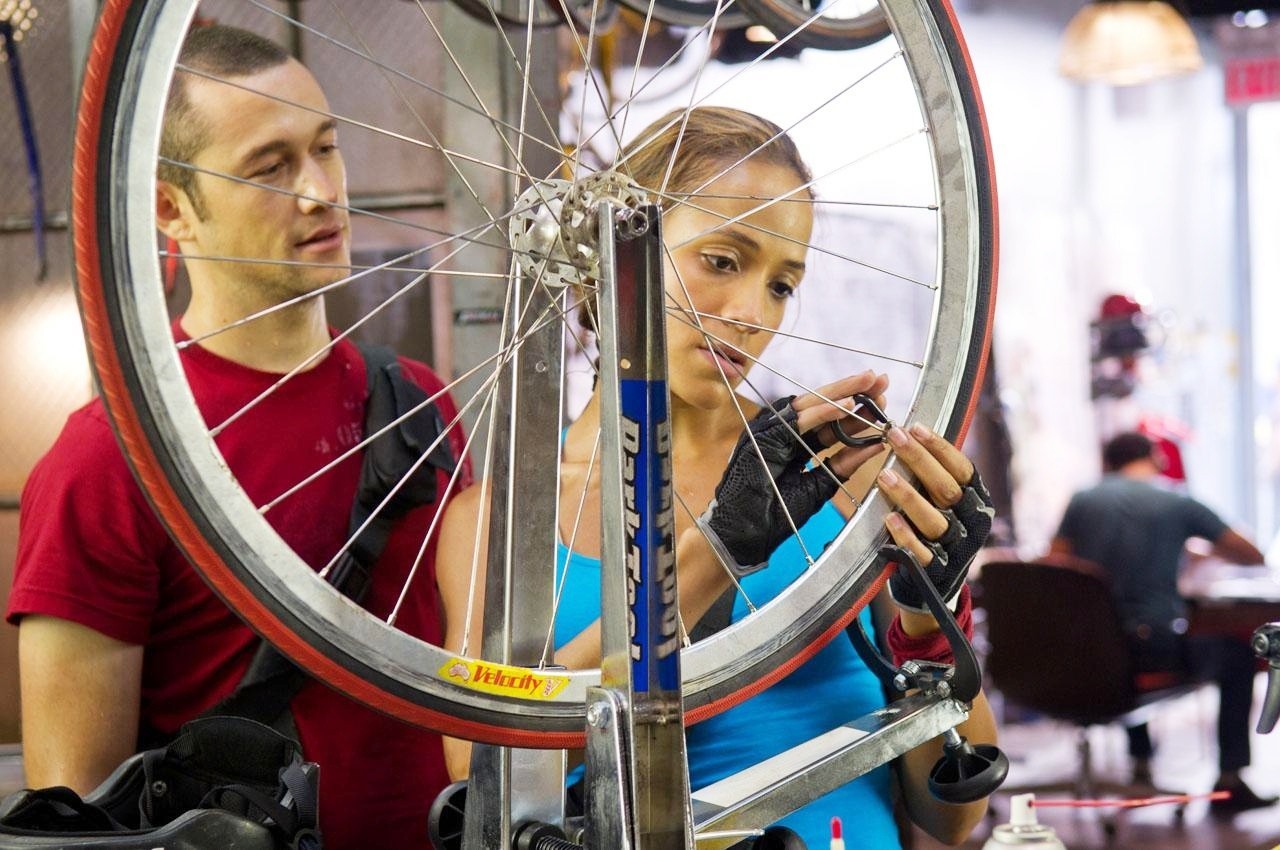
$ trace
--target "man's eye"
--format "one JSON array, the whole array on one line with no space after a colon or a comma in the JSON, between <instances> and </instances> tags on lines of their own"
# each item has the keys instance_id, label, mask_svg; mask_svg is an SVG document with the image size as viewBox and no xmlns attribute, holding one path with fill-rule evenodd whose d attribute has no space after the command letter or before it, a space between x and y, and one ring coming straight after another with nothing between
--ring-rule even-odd
<instances>
[{"instance_id":1,"label":"man's eye","mask_svg":"<svg viewBox=\"0 0 1280 850\"><path fill-rule=\"evenodd\" d=\"M785 281L775 281L770 284L771 290L776 297L783 298L789 298L795 293L795 286Z\"/></svg>"},{"instance_id":2,"label":"man's eye","mask_svg":"<svg viewBox=\"0 0 1280 850\"><path fill-rule=\"evenodd\" d=\"M259 169L250 176L253 178L267 178L272 177L280 173L284 166L283 162L277 162Z\"/></svg>"},{"instance_id":3,"label":"man's eye","mask_svg":"<svg viewBox=\"0 0 1280 850\"><path fill-rule=\"evenodd\" d=\"M330 155L338 151L338 145L335 143L320 145L319 152L322 155Z\"/></svg>"}]
</instances>

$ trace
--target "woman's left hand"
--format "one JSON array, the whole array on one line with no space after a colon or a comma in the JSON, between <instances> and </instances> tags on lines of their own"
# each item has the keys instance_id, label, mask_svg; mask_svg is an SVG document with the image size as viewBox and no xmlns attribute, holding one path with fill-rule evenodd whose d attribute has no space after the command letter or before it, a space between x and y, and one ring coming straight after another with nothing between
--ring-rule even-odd
<instances>
[{"instance_id":1,"label":"woman's left hand","mask_svg":"<svg viewBox=\"0 0 1280 850\"><path fill-rule=\"evenodd\" d=\"M841 420L846 430L866 427L855 396L879 397L887 386L887 377L868 371L842 379L803 396L780 399L756 414L739 438L709 506L696 522L722 561L734 575L741 576L762 568L778 545L793 534L838 491L855 469L882 451L880 444L858 447L841 446L837 452L827 452L836 441L827 425Z\"/></svg>"},{"instance_id":2,"label":"woman's left hand","mask_svg":"<svg viewBox=\"0 0 1280 850\"><path fill-rule=\"evenodd\" d=\"M962 588L970 564L990 533L994 515L992 500L972 463L952 444L919 423L907 429L893 427L887 435L891 450L918 481L917 487L891 469L882 470L877 480L882 491L898 509L886 516L885 524L894 542L914 555L946 603L953 603ZM902 569L890 578L890 593L899 605L908 610L927 613L922 595Z\"/></svg>"}]
</instances>

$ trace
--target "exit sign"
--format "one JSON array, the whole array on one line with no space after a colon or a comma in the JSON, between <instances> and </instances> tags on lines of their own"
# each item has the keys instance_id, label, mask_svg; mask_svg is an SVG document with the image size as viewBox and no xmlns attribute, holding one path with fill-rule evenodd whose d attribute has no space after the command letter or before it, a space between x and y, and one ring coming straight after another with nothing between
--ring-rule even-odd
<instances>
[{"instance_id":1,"label":"exit sign","mask_svg":"<svg viewBox=\"0 0 1280 850\"><path fill-rule=\"evenodd\" d=\"M1226 101L1228 105L1243 106L1258 102L1280 100L1280 56L1266 56L1228 59L1224 68Z\"/></svg>"}]
</instances>

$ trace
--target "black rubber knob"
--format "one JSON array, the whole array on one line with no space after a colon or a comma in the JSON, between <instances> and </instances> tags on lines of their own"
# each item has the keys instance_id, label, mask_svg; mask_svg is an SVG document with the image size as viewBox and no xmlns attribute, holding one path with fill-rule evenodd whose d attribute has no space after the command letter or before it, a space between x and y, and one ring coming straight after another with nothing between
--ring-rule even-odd
<instances>
[{"instance_id":1,"label":"black rubber knob","mask_svg":"<svg viewBox=\"0 0 1280 850\"><path fill-rule=\"evenodd\" d=\"M996 746L987 744L971 745L962 737L957 744L944 745L944 754L931 771L928 783L930 791L936 798L945 802L958 804L972 802L988 796L1002 784L1008 773L1009 763L1004 753Z\"/></svg>"},{"instance_id":2,"label":"black rubber knob","mask_svg":"<svg viewBox=\"0 0 1280 850\"><path fill-rule=\"evenodd\" d=\"M438 795L429 812L428 831L431 842L436 850L462 850L467 782L463 780L450 784Z\"/></svg>"}]
</instances>

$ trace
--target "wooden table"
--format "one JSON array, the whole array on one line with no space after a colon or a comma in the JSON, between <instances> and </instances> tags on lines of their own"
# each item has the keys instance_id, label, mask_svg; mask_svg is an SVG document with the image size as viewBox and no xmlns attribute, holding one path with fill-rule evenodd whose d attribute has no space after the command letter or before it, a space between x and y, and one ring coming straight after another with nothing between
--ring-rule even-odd
<instances>
[{"instance_id":1,"label":"wooden table","mask_svg":"<svg viewBox=\"0 0 1280 850\"><path fill-rule=\"evenodd\" d=\"M1191 606L1189 629L1191 633L1237 635L1247 640L1255 629L1265 623L1280 621L1280 572L1263 565L1242 567L1211 559L1202 561L1188 568L1179 581L1179 587Z\"/></svg>"}]
</instances>

